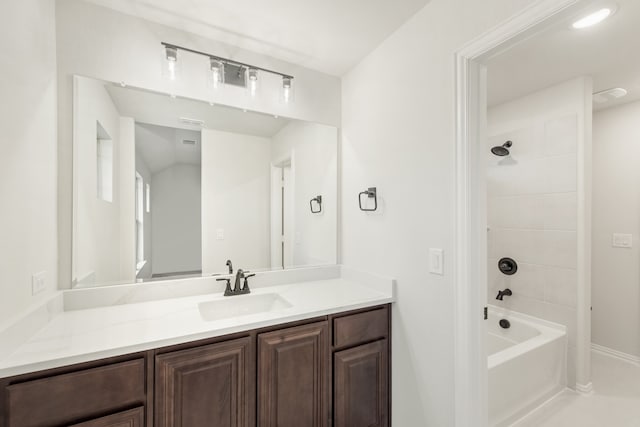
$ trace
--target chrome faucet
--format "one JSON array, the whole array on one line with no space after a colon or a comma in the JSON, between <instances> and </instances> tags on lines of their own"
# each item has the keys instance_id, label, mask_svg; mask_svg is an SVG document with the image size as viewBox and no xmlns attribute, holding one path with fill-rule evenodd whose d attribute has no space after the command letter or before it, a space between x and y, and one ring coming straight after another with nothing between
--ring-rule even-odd
<instances>
[{"instance_id":1,"label":"chrome faucet","mask_svg":"<svg viewBox=\"0 0 640 427\"><path fill-rule=\"evenodd\" d=\"M228 274L233 274L233 268L232 261L227 259L226 264L228 267Z\"/></svg>"},{"instance_id":2,"label":"chrome faucet","mask_svg":"<svg viewBox=\"0 0 640 427\"><path fill-rule=\"evenodd\" d=\"M236 275L235 282L233 292L236 295L246 294L250 293L250 289L248 283L248 278L255 276L255 274L245 274L250 272L249 271L245 271L239 268ZM244 280L244 282L241 287L241 280Z\"/></svg>"},{"instance_id":3,"label":"chrome faucet","mask_svg":"<svg viewBox=\"0 0 640 427\"><path fill-rule=\"evenodd\" d=\"M497 294L496 299L502 301L505 295L506 296L510 296L513 294L511 290L508 288L504 289L506 290L502 290L498 291L498 296Z\"/></svg>"},{"instance_id":4,"label":"chrome faucet","mask_svg":"<svg viewBox=\"0 0 640 427\"><path fill-rule=\"evenodd\" d=\"M242 269L238 269L236 274L233 292L236 295L244 293L248 293L251 291L247 288L246 292L241 286L241 280L246 278L243 270Z\"/></svg>"},{"instance_id":5,"label":"chrome faucet","mask_svg":"<svg viewBox=\"0 0 640 427\"><path fill-rule=\"evenodd\" d=\"M226 288L223 296L230 296L246 294L250 294L250 289L248 283L248 278L255 276L255 274L245 274L249 272L241 270L243 269L238 269L236 275L233 290L230 283L231 278L220 278L215 280L220 281L226 281ZM241 281L244 280L244 283Z\"/></svg>"}]
</instances>

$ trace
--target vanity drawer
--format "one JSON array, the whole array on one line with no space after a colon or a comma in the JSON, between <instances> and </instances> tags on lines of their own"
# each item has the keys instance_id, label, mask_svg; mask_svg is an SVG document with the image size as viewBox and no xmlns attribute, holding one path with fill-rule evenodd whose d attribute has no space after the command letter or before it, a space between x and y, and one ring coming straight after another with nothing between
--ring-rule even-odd
<instances>
[{"instance_id":1,"label":"vanity drawer","mask_svg":"<svg viewBox=\"0 0 640 427\"><path fill-rule=\"evenodd\" d=\"M132 360L21 383L10 385L6 388L7 418L7 427L20 427L55 426L73 423L78 420L98 416L128 407L143 405L145 401L145 359Z\"/></svg>"},{"instance_id":2,"label":"vanity drawer","mask_svg":"<svg viewBox=\"0 0 640 427\"><path fill-rule=\"evenodd\" d=\"M333 319L333 339L334 347L339 348L355 345L381 338L387 337L389 332L389 326L388 307L384 306L371 311L362 312Z\"/></svg>"},{"instance_id":3,"label":"vanity drawer","mask_svg":"<svg viewBox=\"0 0 640 427\"><path fill-rule=\"evenodd\" d=\"M98 418L70 426L68 427L143 427L144 423L144 407L139 407L130 410Z\"/></svg>"}]
</instances>

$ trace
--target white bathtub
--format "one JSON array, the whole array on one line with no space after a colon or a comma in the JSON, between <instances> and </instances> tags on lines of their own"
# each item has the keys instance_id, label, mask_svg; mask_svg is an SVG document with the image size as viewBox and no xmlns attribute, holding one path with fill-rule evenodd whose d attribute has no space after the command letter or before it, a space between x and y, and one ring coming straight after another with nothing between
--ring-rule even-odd
<instances>
[{"instance_id":1,"label":"white bathtub","mask_svg":"<svg viewBox=\"0 0 640 427\"><path fill-rule=\"evenodd\" d=\"M487 323L488 342L489 426L507 426L523 416L566 387L566 366L567 340L565 327L526 315L491 306ZM507 319L511 325L507 330L499 326L500 319Z\"/></svg>"}]
</instances>

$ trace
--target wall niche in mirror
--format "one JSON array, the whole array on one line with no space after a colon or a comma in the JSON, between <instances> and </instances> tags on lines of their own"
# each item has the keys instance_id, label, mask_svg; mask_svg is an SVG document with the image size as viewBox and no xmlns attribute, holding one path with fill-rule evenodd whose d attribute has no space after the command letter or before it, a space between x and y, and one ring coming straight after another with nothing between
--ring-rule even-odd
<instances>
[{"instance_id":1,"label":"wall niche in mirror","mask_svg":"<svg viewBox=\"0 0 640 427\"><path fill-rule=\"evenodd\" d=\"M254 271L335 264L337 241L337 128L329 126L246 111L168 95L79 76L74 76L74 156L73 287L84 287L227 273L226 259L231 259L235 267ZM322 211L310 210L310 201L321 195Z\"/></svg>"}]
</instances>

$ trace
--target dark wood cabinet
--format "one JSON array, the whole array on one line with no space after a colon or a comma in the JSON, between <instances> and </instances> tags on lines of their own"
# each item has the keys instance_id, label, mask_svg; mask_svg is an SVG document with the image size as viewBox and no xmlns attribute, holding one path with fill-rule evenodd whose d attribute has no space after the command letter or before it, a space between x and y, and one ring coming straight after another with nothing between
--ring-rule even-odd
<instances>
[{"instance_id":1,"label":"dark wood cabinet","mask_svg":"<svg viewBox=\"0 0 640 427\"><path fill-rule=\"evenodd\" d=\"M338 349L345 348L383 338L388 337L389 331L389 315L387 307L383 307L373 310L336 317L333 322L333 335L334 349Z\"/></svg>"},{"instance_id":2,"label":"dark wood cabinet","mask_svg":"<svg viewBox=\"0 0 640 427\"><path fill-rule=\"evenodd\" d=\"M377 341L334 353L334 427L385 427L389 426L388 401L388 348L387 339Z\"/></svg>"},{"instance_id":3,"label":"dark wood cabinet","mask_svg":"<svg viewBox=\"0 0 640 427\"><path fill-rule=\"evenodd\" d=\"M71 427L144 427L144 407L140 407L134 409L99 418L70 426Z\"/></svg>"},{"instance_id":4,"label":"dark wood cabinet","mask_svg":"<svg viewBox=\"0 0 640 427\"><path fill-rule=\"evenodd\" d=\"M328 322L325 321L262 334L258 335L258 427L327 427L329 420L329 389L330 373L329 369L330 351L328 336Z\"/></svg>"},{"instance_id":5,"label":"dark wood cabinet","mask_svg":"<svg viewBox=\"0 0 640 427\"><path fill-rule=\"evenodd\" d=\"M388 305L374 307L219 337L7 378L0 378L0 427L341 427L389 427L391 423L390 391L390 311Z\"/></svg>"},{"instance_id":6,"label":"dark wood cabinet","mask_svg":"<svg viewBox=\"0 0 640 427\"><path fill-rule=\"evenodd\" d=\"M250 337L157 355L155 359L156 373L155 398L155 426L160 427L202 427L206 426L227 427L249 427L255 423L254 416L255 376L253 366L252 341Z\"/></svg>"},{"instance_id":7,"label":"dark wood cabinet","mask_svg":"<svg viewBox=\"0 0 640 427\"><path fill-rule=\"evenodd\" d=\"M82 420L95 418L124 409L145 404L146 397L145 388L145 359L138 359L29 380L16 382L5 387L4 391L6 406L4 425L8 427L39 427L69 425Z\"/></svg>"}]
</instances>

